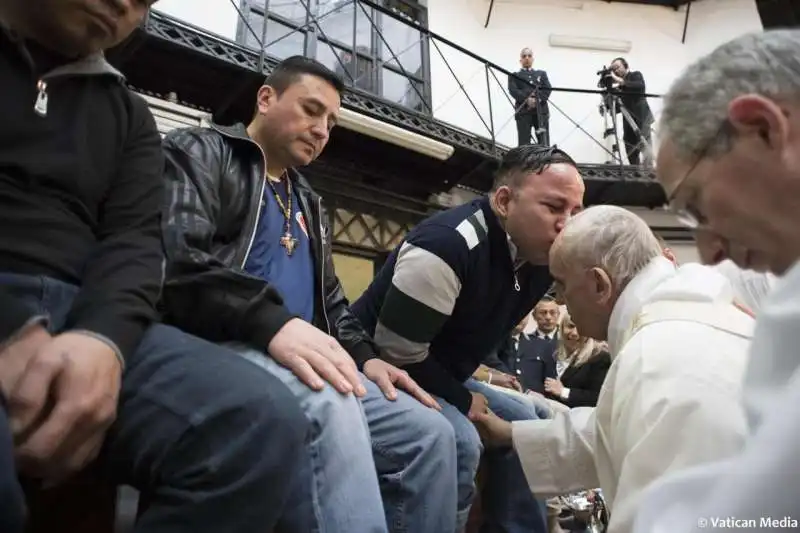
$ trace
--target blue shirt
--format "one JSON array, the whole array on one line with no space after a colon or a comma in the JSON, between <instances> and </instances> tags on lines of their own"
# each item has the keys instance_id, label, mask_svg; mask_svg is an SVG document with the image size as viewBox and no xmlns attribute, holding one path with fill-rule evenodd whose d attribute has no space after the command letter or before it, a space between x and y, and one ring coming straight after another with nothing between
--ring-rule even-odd
<instances>
[{"instance_id":1,"label":"blue shirt","mask_svg":"<svg viewBox=\"0 0 800 533\"><path fill-rule=\"evenodd\" d=\"M293 252L290 256L281 244L281 238L285 232L285 217L274 195L272 188L267 184L264 189L264 194L261 204L261 211L255 237L244 268L248 273L260 277L275 287L284 299L284 304L289 312L298 316L309 323L313 323L315 284L313 257L305 219L299 204L297 193L293 189L292 200L291 235L297 241ZM286 206L286 182L272 183Z\"/></svg>"}]
</instances>

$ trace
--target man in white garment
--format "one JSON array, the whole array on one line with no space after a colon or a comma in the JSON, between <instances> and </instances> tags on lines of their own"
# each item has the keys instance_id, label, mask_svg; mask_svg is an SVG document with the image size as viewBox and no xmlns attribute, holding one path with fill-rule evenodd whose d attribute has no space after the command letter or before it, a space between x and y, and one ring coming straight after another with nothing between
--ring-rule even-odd
<instances>
[{"instance_id":1,"label":"man in white garment","mask_svg":"<svg viewBox=\"0 0 800 533\"><path fill-rule=\"evenodd\" d=\"M716 262L729 257L740 266L768 270L783 276L760 311L745 386L745 402L752 425L745 452L731 460L683 472L654 486L644 499L636 525L636 532L691 532L726 527L750 532L779 527L797 528L800 481L798 470L800 440L800 262L800 105L800 30L777 30L743 36L725 44L687 68L665 97L659 130L663 142L658 158L658 176L674 210L688 226L698 229L698 246L705 261ZM709 234L725 243L723 250L708 255Z\"/></svg>"},{"instance_id":2,"label":"man in white garment","mask_svg":"<svg viewBox=\"0 0 800 533\"><path fill-rule=\"evenodd\" d=\"M627 210L612 206L595 206L572 218L555 242L550 253L550 270L575 324L582 333L599 340L608 340L612 363L595 409L576 409L555 416L554 420L503 424L489 414L490 438L498 444L513 443L533 492L548 495L601 487L610 511L609 533L630 532L641 491L658 477L670 471L732 455L741 450L747 428L739 400L753 318L733 305L734 295L729 281L715 270L695 263L678 268L664 256L658 241L643 220Z\"/></svg>"}]
</instances>

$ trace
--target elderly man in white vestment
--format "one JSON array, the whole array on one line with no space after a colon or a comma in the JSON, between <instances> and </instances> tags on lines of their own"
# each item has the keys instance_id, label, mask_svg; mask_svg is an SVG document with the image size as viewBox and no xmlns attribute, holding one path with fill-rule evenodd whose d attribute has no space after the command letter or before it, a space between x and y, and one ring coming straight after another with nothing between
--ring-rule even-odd
<instances>
[{"instance_id":1,"label":"elderly man in white vestment","mask_svg":"<svg viewBox=\"0 0 800 533\"><path fill-rule=\"evenodd\" d=\"M689 533L724 527L747 531L799 527L800 499L800 275L800 85L800 30L776 30L742 36L721 46L686 69L665 97L659 130L662 142L658 160L658 177L667 194L672 208L688 226L696 229L701 256L710 263L730 258L741 267L767 270L783 276L760 311L745 382L744 397L752 431L743 454L730 460L681 472L654 485L644 498L636 526L637 533ZM726 243L723 250L708 254L709 236Z\"/></svg>"},{"instance_id":2,"label":"elderly man in white vestment","mask_svg":"<svg viewBox=\"0 0 800 533\"><path fill-rule=\"evenodd\" d=\"M695 263L678 267L664 257L659 243L644 221L627 210L612 206L596 206L586 210L569 221L551 249L550 270L578 330L595 339L608 340L612 363L595 409L575 409L556 415L553 420L504 424L492 418L490 439L499 444L512 440L533 492L544 495L601 487L610 511L609 533L630 532L641 491L658 477L670 471L732 455L741 450L747 428L739 398L754 319L733 304L734 293L728 280L713 269Z\"/></svg>"}]
</instances>

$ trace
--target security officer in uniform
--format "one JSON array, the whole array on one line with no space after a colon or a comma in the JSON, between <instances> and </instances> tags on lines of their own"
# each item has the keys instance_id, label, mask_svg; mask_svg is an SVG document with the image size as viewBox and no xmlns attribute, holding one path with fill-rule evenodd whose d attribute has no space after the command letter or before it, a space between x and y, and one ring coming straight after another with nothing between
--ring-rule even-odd
<instances>
[{"instance_id":1,"label":"security officer in uniform","mask_svg":"<svg viewBox=\"0 0 800 533\"><path fill-rule=\"evenodd\" d=\"M520 54L521 71L509 76L508 89L515 103L515 117L518 135L518 145L532 144L531 130L535 128L537 144L544 146L549 146L549 111L548 100L552 89L546 71L533 69L533 54L531 48L524 48Z\"/></svg>"}]
</instances>

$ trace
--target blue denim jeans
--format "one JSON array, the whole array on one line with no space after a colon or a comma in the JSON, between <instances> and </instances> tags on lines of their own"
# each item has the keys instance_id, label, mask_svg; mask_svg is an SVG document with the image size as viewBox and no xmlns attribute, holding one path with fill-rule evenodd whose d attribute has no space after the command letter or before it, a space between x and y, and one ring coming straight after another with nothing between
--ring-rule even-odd
<instances>
[{"instance_id":1,"label":"blue denim jeans","mask_svg":"<svg viewBox=\"0 0 800 533\"><path fill-rule=\"evenodd\" d=\"M22 491L17 479L17 474L14 466L12 437L5 409L2 393L0 393L0 531L4 533L22 533L24 525L25 506Z\"/></svg>"},{"instance_id":2,"label":"blue denim jeans","mask_svg":"<svg viewBox=\"0 0 800 533\"><path fill-rule=\"evenodd\" d=\"M240 354L282 381L297 397L312 426L311 436L307 446L310 462L304 470L305 484L294 488L290 508L294 510L287 528L293 531L336 533L375 533L389 531L393 533L450 533L455 531L456 511L456 439L454 429L440 413L424 406L407 394L400 392L396 401L388 401L376 385L364 377L367 394L359 401L352 395L344 396L327 386L320 392L312 391L288 370L261 352L239 347Z\"/></svg>"},{"instance_id":3,"label":"blue denim jeans","mask_svg":"<svg viewBox=\"0 0 800 533\"><path fill-rule=\"evenodd\" d=\"M287 493L301 465L303 444L310 429L295 397L280 381L265 373L253 371L253 366L230 351L161 324L149 327L135 352L127 354L116 420L108 432L99 465L113 483L132 485L148 495L149 505L136 524L135 533L262 533L273 530L286 510ZM0 288L17 297L36 314L49 313L53 332L61 331L78 288L49 278L0 273Z\"/></svg>"},{"instance_id":4,"label":"blue denim jeans","mask_svg":"<svg viewBox=\"0 0 800 533\"><path fill-rule=\"evenodd\" d=\"M482 492L483 500L484 522L480 533L547 533L545 501L537 501L531 492L517 455L513 449L491 449L486 451L486 481ZM495 390L473 379L468 379L465 385L470 391L481 393L487 398L490 409L502 419L509 421L538 419L534 406ZM464 432L468 435L462 438L472 440L477 433L471 422L451 405L446 414L458 432ZM467 478L468 472L459 472L463 474L462 485L472 481L474 474L471 479Z\"/></svg>"},{"instance_id":5,"label":"blue denim jeans","mask_svg":"<svg viewBox=\"0 0 800 533\"><path fill-rule=\"evenodd\" d=\"M466 527L475 494L475 481L483 450L483 446L479 435L473 423L451 404L441 398L436 398L442 408L441 412L451 425L455 432L457 467L457 509L456 532L462 533Z\"/></svg>"}]
</instances>

